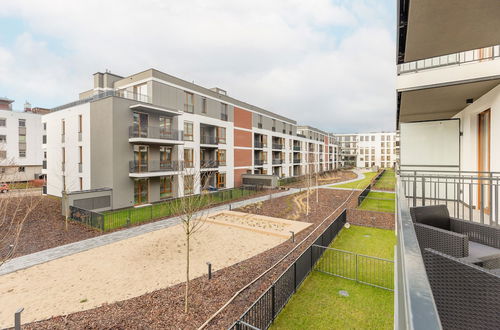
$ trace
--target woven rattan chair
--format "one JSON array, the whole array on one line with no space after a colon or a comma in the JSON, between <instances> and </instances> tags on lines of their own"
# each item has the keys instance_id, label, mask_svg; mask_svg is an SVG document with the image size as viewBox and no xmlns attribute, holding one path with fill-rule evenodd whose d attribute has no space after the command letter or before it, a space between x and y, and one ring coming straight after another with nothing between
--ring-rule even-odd
<instances>
[{"instance_id":1,"label":"woven rattan chair","mask_svg":"<svg viewBox=\"0 0 500 330\"><path fill-rule=\"evenodd\" d=\"M500 325L500 274L497 269L490 269L478 266L435 250L426 248L422 251L427 274L443 329L499 329Z\"/></svg>"},{"instance_id":2,"label":"woven rattan chair","mask_svg":"<svg viewBox=\"0 0 500 330\"><path fill-rule=\"evenodd\" d=\"M457 258L469 257L469 240L481 244L498 249L500 249L500 227L497 227L451 218L446 205L432 205L430 206L412 207L410 211L419 243L421 249L430 248Z\"/></svg>"}]
</instances>

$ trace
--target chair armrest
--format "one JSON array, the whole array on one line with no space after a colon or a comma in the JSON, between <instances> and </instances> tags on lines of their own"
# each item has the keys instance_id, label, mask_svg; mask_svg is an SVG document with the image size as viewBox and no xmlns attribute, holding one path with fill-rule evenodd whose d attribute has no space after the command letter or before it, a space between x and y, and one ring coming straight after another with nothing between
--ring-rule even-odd
<instances>
[{"instance_id":1,"label":"chair armrest","mask_svg":"<svg viewBox=\"0 0 500 330\"><path fill-rule=\"evenodd\" d=\"M462 234L449 231L423 224L415 223L414 226L421 251L426 248L430 248L445 254L458 258L468 257L469 251L468 237Z\"/></svg>"},{"instance_id":2,"label":"chair armrest","mask_svg":"<svg viewBox=\"0 0 500 330\"><path fill-rule=\"evenodd\" d=\"M467 235L471 241L479 243L500 249L500 227L493 226L477 223L471 221L467 221L454 218L450 218L451 231L462 234Z\"/></svg>"}]
</instances>

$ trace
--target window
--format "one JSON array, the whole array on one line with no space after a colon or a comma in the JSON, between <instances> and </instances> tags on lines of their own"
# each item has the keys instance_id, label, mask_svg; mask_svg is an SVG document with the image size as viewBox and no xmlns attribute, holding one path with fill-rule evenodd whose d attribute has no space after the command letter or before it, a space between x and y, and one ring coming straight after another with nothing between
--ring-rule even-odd
<instances>
[{"instance_id":1,"label":"window","mask_svg":"<svg viewBox=\"0 0 500 330\"><path fill-rule=\"evenodd\" d=\"M194 111L194 96L192 93L186 92L185 93L185 98L184 111L189 113L193 113Z\"/></svg>"},{"instance_id":2,"label":"window","mask_svg":"<svg viewBox=\"0 0 500 330\"><path fill-rule=\"evenodd\" d=\"M47 123L44 122L43 125L43 130L45 131L47 128Z\"/></svg>"},{"instance_id":3,"label":"window","mask_svg":"<svg viewBox=\"0 0 500 330\"><path fill-rule=\"evenodd\" d=\"M138 179L134 180L134 204L137 205L148 203L149 197L149 180L147 179Z\"/></svg>"},{"instance_id":4,"label":"window","mask_svg":"<svg viewBox=\"0 0 500 330\"><path fill-rule=\"evenodd\" d=\"M226 128L224 127L218 127L217 129L217 133L218 143L221 144L226 144Z\"/></svg>"},{"instance_id":5,"label":"window","mask_svg":"<svg viewBox=\"0 0 500 330\"><path fill-rule=\"evenodd\" d=\"M261 154L261 159L263 163L263 164L267 164L267 152L265 151L264 150Z\"/></svg>"},{"instance_id":6,"label":"window","mask_svg":"<svg viewBox=\"0 0 500 330\"><path fill-rule=\"evenodd\" d=\"M6 119L4 118L0 118L0 127L6 127Z\"/></svg>"},{"instance_id":7,"label":"window","mask_svg":"<svg viewBox=\"0 0 500 330\"><path fill-rule=\"evenodd\" d=\"M381 141L385 141L385 137L383 134L381 137Z\"/></svg>"},{"instance_id":8,"label":"window","mask_svg":"<svg viewBox=\"0 0 500 330\"><path fill-rule=\"evenodd\" d=\"M186 195L193 194L194 192L194 176L192 175L188 175L184 176L184 194Z\"/></svg>"},{"instance_id":9,"label":"window","mask_svg":"<svg viewBox=\"0 0 500 330\"><path fill-rule=\"evenodd\" d=\"M184 148L184 166L187 168L192 168L193 166L193 149Z\"/></svg>"},{"instance_id":10,"label":"window","mask_svg":"<svg viewBox=\"0 0 500 330\"><path fill-rule=\"evenodd\" d=\"M272 131L276 131L276 120L274 119L272 119Z\"/></svg>"},{"instance_id":11,"label":"window","mask_svg":"<svg viewBox=\"0 0 500 330\"><path fill-rule=\"evenodd\" d=\"M172 119L173 118L169 117L160 116L159 118L160 134L160 138L170 138L172 134Z\"/></svg>"},{"instance_id":12,"label":"window","mask_svg":"<svg viewBox=\"0 0 500 330\"><path fill-rule=\"evenodd\" d=\"M5 135L0 135L0 143L6 143L7 141L7 136Z\"/></svg>"},{"instance_id":13,"label":"window","mask_svg":"<svg viewBox=\"0 0 500 330\"><path fill-rule=\"evenodd\" d=\"M26 135L19 135L19 143L26 143Z\"/></svg>"},{"instance_id":14,"label":"window","mask_svg":"<svg viewBox=\"0 0 500 330\"><path fill-rule=\"evenodd\" d=\"M384 148L385 146L385 142L381 142L381 147Z\"/></svg>"},{"instance_id":15,"label":"window","mask_svg":"<svg viewBox=\"0 0 500 330\"><path fill-rule=\"evenodd\" d=\"M20 127L26 127L26 120L24 119L20 119L18 120L19 126Z\"/></svg>"},{"instance_id":16,"label":"window","mask_svg":"<svg viewBox=\"0 0 500 330\"><path fill-rule=\"evenodd\" d=\"M62 167L64 172L65 157L66 159L65 154L65 150L64 146L61 150L61 154L62 158L61 156L62 161L61 161L62 163Z\"/></svg>"},{"instance_id":17,"label":"window","mask_svg":"<svg viewBox=\"0 0 500 330\"><path fill-rule=\"evenodd\" d=\"M227 121L228 119L228 115L227 104L221 103L221 120Z\"/></svg>"},{"instance_id":18,"label":"window","mask_svg":"<svg viewBox=\"0 0 500 330\"><path fill-rule=\"evenodd\" d=\"M184 140L187 141L193 141L193 124L194 123L185 121L184 124Z\"/></svg>"},{"instance_id":19,"label":"window","mask_svg":"<svg viewBox=\"0 0 500 330\"><path fill-rule=\"evenodd\" d=\"M47 135L44 134L42 137L42 144L46 144L47 142Z\"/></svg>"},{"instance_id":20,"label":"window","mask_svg":"<svg viewBox=\"0 0 500 330\"><path fill-rule=\"evenodd\" d=\"M222 149L218 149L220 150L217 150L217 159L220 167L221 166L226 166L226 150Z\"/></svg>"},{"instance_id":21,"label":"window","mask_svg":"<svg viewBox=\"0 0 500 330\"><path fill-rule=\"evenodd\" d=\"M258 128L262 128L263 126L263 117L260 113L258 116Z\"/></svg>"},{"instance_id":22,"label":"window","mask_svg":"<svg viewBox=\"0 0 500 330\"><path fill-rule=\"evenodd\" d=\"M173 197L172 190L172 188L173 176L164 176L160 177L160 199L164 199Z\"/></svg>"},{"instance_id":23,"label":"window","mask_svg":"<svg viewBox=\"0 0 500 330\"><path fill-rule=\"evenodd\" d=\"M206 114L207 112L207 100L204 96L202 99L202 110L201 108L202 113Z\"/></svg>"},{"instance_id":24,"label":"window","mask_svg":"<svg viewBox=\"0 0 500 330\"><path fill-rule=\"evenodd\" d=\"M82 115L79 115L78 118L78 123L79 127L78 125L79 128L78 133L82 133L82 125L83 127L82 119Z\"/></svg>"},{"instance_id":25,"label":"window","mask_svg":"<svg viewBox=\"0 0 500 330\"><path fill-rule=\"evenodd\" d=\"M375 136L371 136L371 141L375 141Z\"/></svg>"},{"instance_id":26,"label":"window","mask_svg":"<svg viewBox=\"0 0 500 330\"><path fill-rule=\"evenodd\" d=\"M24 158L26 157L26 150L19 150L19 157Z\"/></svg>"},{"instance_id":27,"label":"window","mask_svg":"<svg viewBox=\"0 0 500 330\"><path fill-rule=\"evenodd\" d=\"M6 159L7 157L7 151L3 150L0 150L0 159Z\"/></svg>"},{"instance_id":28,"label":"window","mask_svg":"<svg viewBox=\"0 0 500 330\"><path fill-rule=\"evenodd\" d=\"M83 162L83 151L82 146L79 146L79 164L82 164Z\"/></svg>"},{"instance_id":29,"label":"window","mask_svg":"<svg viewBox=\"0 0 500 330\"><path fill-rule=\"evenodd\" d=\"M83 178L81 177L79 177L79 189L80 191L83 190Z\"/></svg>"},{"instance_id":30,"label":"window","mask_svg":"<svg viewBox=\"0 0 500 330\"><path fill-rule=\"evenodd\" d=\"M20 166L18 169L18 172L25 172L25 167L24 166Z\"/></svg>"},{"instance_id":31,"label":"window","mask_svg":"<svg viewBox=\"0 0 500 330\"><path fill-rule=\"evenodd\" d=\"M217 173L217 188L225 188L226 184L226 174L224 173Z\"/></svg>"}]
</instances>

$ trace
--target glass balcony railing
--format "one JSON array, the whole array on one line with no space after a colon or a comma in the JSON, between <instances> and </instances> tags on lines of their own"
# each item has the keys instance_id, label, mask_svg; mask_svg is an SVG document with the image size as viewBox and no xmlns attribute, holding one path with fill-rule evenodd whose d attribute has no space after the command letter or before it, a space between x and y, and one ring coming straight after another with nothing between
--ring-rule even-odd
<instances>
[{"instance_id":1,"label":"glass balcony railing","mask_svg":"<svg viewBox=\"0 0 500 330\"><path fill-rule=\"evenodd\" d=\"M408 73L413 73L429 69L440 67L465 64L466 63L480 62L494 60L500 58L500 45L488 47L455 53L426 59L399 64L397 67L398 75Z\"/></svg>"},{"instance_id":2,"label":"glass balcony railing","mask_svg":"<svg viewBox=\"0 0 500 330\"><path fill-rule=\"evenodd\" d=\"M164 161L157 160L143 161L138 161L134 160L129 162L129 173L143 173L152 172L173 171L177 171L182 170L183 162L181 161L164 160Z\"/></svg>"},{"instance_id":3,"label":"glass balcony railing","mask_svg":"<svg viewBox=\"0 0 500 330\"><path fill-rule=\"evenodd\" d=\"M176 129L167 130L163 128L151 126L146 126L142 127L136 126L129 126L129 138L146 138L155 139L168 140L183 141L183 130L174 130Z\"/></svg>"}]
</instances>

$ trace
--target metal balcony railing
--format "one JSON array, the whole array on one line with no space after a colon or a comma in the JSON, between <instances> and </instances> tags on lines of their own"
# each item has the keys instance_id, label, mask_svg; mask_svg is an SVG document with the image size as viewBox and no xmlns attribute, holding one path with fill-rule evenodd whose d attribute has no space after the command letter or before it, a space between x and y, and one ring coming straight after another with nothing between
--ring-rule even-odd
<instances>
[{"instance_id":1,"label":"metal balcony railing","mask_svg":"<svg viewBox=\"0 0 500 330\"><path fill-rule=\"evenodd\" d=\"M151 98L147 95L135 93L125 90L119 90L115 91L108 91L102 92L87 98L79 100L66 104L51 109L51 112L57 111L72 107L74 106L91 102L108 97L114 96L119 97L130 99L146 103L151 103Z\"/></svg>"},{"instance_id":2,"label":"metal balcony railing","mask_svg":"<svg viewBox=\"0 0 500 330\"><path fill-rule=\"evenodd\" d=\"M200 166L202 169L211 168L217 168L221 165L219 161L210 159L203 159L201 160L200 161ZM225 165L225 162L224 163Z\"/></svg>"},{"instance_id":3,"label":"metal balcony railing","mask_svg":"<svg viewBox=\"0 0 500 330\"><path fill-rule=\"evenodd\" d=\"M254 148L263 148L267 147L267 144L259 141L254 141Z\"/></svg>"},{"instance_id":4,"label":"metal balcony railing","mask_svg":"<svg viewBox=\"0 0 500 330\"><path fill-rule=\"evenodd\" d=\"M200 138L200 143L203 144L209 144L214 145L218 144L218 141L216 136L208 135L201 135Z\"/></svg>"},{"instance_id":5,"label":"metal balcony railing","mask_svg":"<svg viewBox=\"0 0 500 330\"><path fill-rule=\"evenodd\" d=\"M158 160L142 161L136 161L134 160L129 162L129 173L143 173L152 172L173 171L177 171L182 170L183 166L183 161L162 161Z\"/></svg>"},{"instance_id":6,"label":"metal balcony railing","mask_svg":"<svg viewBox=\"0 0 500 330\"><path fill-rule=\"evenodd\" d=\"M273 165L279 165L283 163L283 160L281 159L273 159L272 162Z\"/></svg>"},{"instance_id":7,"label":"metal balcony railing","mask_svg":"<svg viewBox=\"0 0 500 330\"><path fill-rule=\"evenodd\" d=\"M471 50L440 56L430 58L416 61L399 64L397 68L399 74L411 73L434 68L455 65L459 65L467 63L480 62L494 60L500 58L500 45Z\"/></svg>"},{"instance_id":8,"label":"metal balcony railing","mask_svg":"<svg viewBox=\"0 0 500 330\"><path fill-rule=\"evenodd\" d=\"M293 161L294 164L297 164L301 162L301 159L299 158L294 158Z\"/></svg>"},{"instance_id":9,"label":"metal balcony railing","mask_svg":"<svg viewBox=\"0 0 500 330\"><path fill-rule=\"evenodd\" d=\"M163 128L152 126L141 126L143 127L135 126L129 126L129 138L140 138L159 139L164 140L183 141L183 130L174 130L176 129L167 130Z\"/></svg>"},{"instance_id":10,"label":"metal balcony railing","mask_svg":"<svg viewBox=\"0 0 500 330\"><path fill-rule=\"evenodd\" d=\"M267 161L262 159L255 159L254 161L254 165L259 166L266 164L267 164Z\"/></svg>"},{"instance_id":11,"label":"metal balcony railing","mask_svg":"<svg viewBox=\"0 0 500 330\"><path fill-rule=\"evenodd\" d=\"M296 151L300 151L301 149L301 147L299 146L293 146L293 150Z\"/></svg>"},{"instance_id":12,"label":"metal balcony railing","mask_svg":"<svg viewBox=\"0 0 500 330\"><path fill-rule=\"evenodd\" d=\"M273 143L272 146L273 149L283 149L283 145L278 143Z\"/></svg>"}]
</instances>

